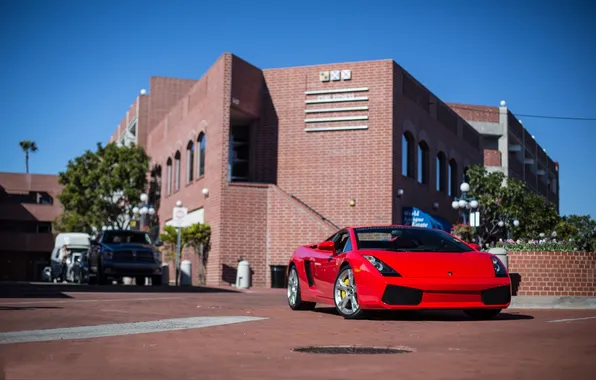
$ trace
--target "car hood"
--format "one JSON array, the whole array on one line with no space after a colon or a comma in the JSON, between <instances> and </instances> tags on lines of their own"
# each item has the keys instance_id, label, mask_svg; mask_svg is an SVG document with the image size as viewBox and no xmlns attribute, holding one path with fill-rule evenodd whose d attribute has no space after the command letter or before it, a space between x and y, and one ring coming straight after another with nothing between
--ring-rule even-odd
<instances>
[{"instance_id":1,"label":"car hood","mask_svg":"<svg viewBox=\"0 0 596 380\"><path fill-rule=\"evenodd\" d=\"M364 250L359 252L363 255L372 255L386 264L399 273L402 277L417 278L495 278L494 266L491 260L492 254L478 251L453 253L451 252L399 252L379 250Z\"/></svg>"},{"instance_id":2,"label":"car hood","mask_svg":"<svg viewBox=\"0 0 596 380\"><path fill-rule=\"evenodd\" d=\"M101 243L102 247L108 250L115 251L120 251L143 250L153 250L153 246L149 244L143 244L133 243L135 244L127 243Z\"/></svg>"}]
</instances>

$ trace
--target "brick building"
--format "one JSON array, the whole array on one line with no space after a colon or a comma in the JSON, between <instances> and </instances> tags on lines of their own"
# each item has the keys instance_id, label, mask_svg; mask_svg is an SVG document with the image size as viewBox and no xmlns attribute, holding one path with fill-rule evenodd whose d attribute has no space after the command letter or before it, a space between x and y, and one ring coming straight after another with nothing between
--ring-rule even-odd
<instances>
[{"instance_id":1,"label":"brick building","mask_svg":"<svg viewBox=\"0 0 596 380\"><path fill-rule=\"evenodd\" d=\"M0 280L26 280L33 281L41 279L42 269L50 263L50 255L54 245L54 235L52 229L52 222L62 213L62 207L56 197L62 189L58 182L58 176L54 175L26 174L22 173L0 173Z\"/></svg>"},{"instance_id":2,"label":"brick building","mask_svg":"<svg viewBox=\"0 0 596 380\"><path fill-rule=\"evenodd\" d=\"M508 177L516 178L525 182L528 188L543 196L559 210L559 164L552 159L527 130L518 119L508 108L503 101L500 107L495 107L449 103L450 107L473 126L481 134L484 154L484 164L489 171L501 171Z\"/></svg>"},{"instance_id":3,"label":"brick building","mask_svg":"<svg viewBox=\"0 0 596 380\"><path fill-rule=\"evenodd\" d=\"M188 208L191 221L210 223L212 232L207 271L208 284L216 285L235 282L235 268L240 257L247 258L253 270L253 286L269 285L269 265L286 264L296 245L323 240L343 225L401 223L412 215L412 208L426 215L428 220L455 222L458 213L451 208L452 197L458 195L464 167L483 163L480 134L432 93L392 60L384 60L262 70L231 54L223 54L198 81L181 81L156 110L153 96L166 98L156 84L166 80L174 84L177 79L152 79L149 94L140 95L111 141L116 141L136 117L135 138L151 157L151 202L157 210L156 221L162 226L172 219L172 209L179 199Z\"/></svg>"}]
</instances>

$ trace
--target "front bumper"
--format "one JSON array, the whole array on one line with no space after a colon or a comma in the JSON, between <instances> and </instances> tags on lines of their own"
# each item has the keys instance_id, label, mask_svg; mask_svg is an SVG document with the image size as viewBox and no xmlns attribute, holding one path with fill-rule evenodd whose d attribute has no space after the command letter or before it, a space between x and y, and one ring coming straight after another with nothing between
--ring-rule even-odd
<instances>
[{"instance_id":1,"label":"front bumper","mask_svg":"<svg viewBox=\"0 0 596 380\"><path fill-rule=\"evenodd\" d=\"M401 310L434 309L504 309L510 306L511 300L511 282L509 278L413 278L385 277L361 272L361 277L356 274L357 292L360 306L364 309L390 309Z\"/></svg>"},{"instance_id":2,"label":"front bumper","mask_svg":"<svg viewBox=\"0 0 596 380\"><path fill-rule=\"evenodd\" d=\"M107 276L125 276L129 277L140 276L162 276L162 270L161 263L133 263L110 261L104 260L102 266L103 274Z\"/></svg>"}]
</instances>

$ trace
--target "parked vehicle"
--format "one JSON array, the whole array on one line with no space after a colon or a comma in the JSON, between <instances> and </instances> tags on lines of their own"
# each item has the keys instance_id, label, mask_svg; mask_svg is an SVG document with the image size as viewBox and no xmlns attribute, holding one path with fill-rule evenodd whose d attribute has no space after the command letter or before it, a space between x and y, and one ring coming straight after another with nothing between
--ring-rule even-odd
<instances>
[{"instance_id":1,"label":"parked vehicle","mask_svg":"<svg viewBox=\"0 0 596 380\"><path fill-rule=\"evenodd\" d=\"M127 230L108 230L100 232L95 239L91 241L91 247L87 256L78 267L82 270L83 278L91 284L107 284L114 280L122 283L122 277L134 277L137 285L144 285L147 277L151 278L152 285L159 286L162 282L161 252L156 248L164 244L160 241L153 243L147 232Z\"/></svg>"},{"instance_id":2,"label":"parked vehicle","mask_svg":"<svg viewBox=\"0 0 596 380\"><path fill-rule=\"evenodd\" d=\"M51 255L51 260L50 281L54 281L61 276L61 262L59 259L60 250L63 245L66 245L67 249L71 252L71 256L67 260L67 272L65 280L71 282L77 282L73 275L73 268L74 264L80 257L82 253L87 251L91 247L90 236L85 233L80 233L70 232L68 233L61 233L56 236L54 248Z\"/></svg>"}]
</instances>

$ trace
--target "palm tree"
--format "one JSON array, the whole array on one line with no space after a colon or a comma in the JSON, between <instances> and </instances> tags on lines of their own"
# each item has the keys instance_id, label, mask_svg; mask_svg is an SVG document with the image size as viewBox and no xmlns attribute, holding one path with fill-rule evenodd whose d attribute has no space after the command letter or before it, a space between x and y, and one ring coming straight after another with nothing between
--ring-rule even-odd
<instances>
[{"instance_id":1,"label":"palm tree","mask_svg":"<svg viewBox=\"0 0 596 380\"><path fill-rule=\"evenodd\" d=\"M22 149L25 153L26 161L26 172L28 175L29 171L29 152L34 152L38 150L38 148L35 142L33 141L28 140L24 140L20 142L20 145Z\"/></svg>"}]
</instances>

